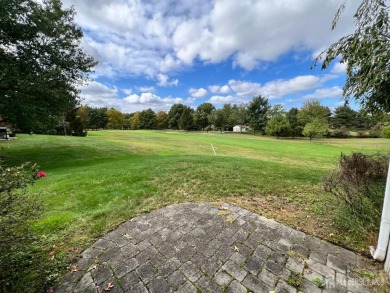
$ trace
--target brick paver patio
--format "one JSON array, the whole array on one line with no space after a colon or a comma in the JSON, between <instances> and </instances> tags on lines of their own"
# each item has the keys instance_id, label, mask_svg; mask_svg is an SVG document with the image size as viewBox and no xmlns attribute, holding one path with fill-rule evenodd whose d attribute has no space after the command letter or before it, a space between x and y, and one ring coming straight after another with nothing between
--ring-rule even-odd
<instances>
[{"instance_id":1,"label":"brick paver patio","mask_svg":"<svg viewBox=\"0 0 390 293\"><path fill-rule=\"evenodd\" d=\"M225 204L221 206L205 203L186 203L168 206L132 219L106 235L82 253L82 257L56 288L54 292L150 292L154 293L177 292L187 293L248 292L305 292L309 293L326 292L373 292L370 288L364 286L361 278L355 273L356 269L365 264L364 258L344 249L233 205Z\"/></svg>"}]
</instances>

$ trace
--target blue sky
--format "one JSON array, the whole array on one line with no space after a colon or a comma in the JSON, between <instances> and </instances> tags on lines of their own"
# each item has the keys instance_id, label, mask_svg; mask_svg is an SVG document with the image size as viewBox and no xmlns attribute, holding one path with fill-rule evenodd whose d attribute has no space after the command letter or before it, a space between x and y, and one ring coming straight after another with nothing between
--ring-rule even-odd
<instances>
[{"instance_id":1,"label":"blue sky","mask_svg":"<svg viewBox=\"0 0 390 293\"><path fill-rule=\"evenodd\" d=\"M287 109L300 106L308 99L319 99L323 104L333 108L341 104L342 89L345 79L345 66L335 61L325 72L318 68L311 70L313 59L333 42L354 30L353 16L357 3L349 2L336 29L331 31L331 22L335 13L344 0L239 0L201 0L185 1L163 0L82 0L64 0L64 7L74 5L77 13L76 21L84 32L82 47L99 62L89 84L80 87L83 103L95 107L112 107L128 113L149 108L156 110L168 110L175 103L182 103L195 108L202 102L212 102L217 108L226 103L238 104L250 101L253 96L262 95L269 99L271 104L281 104Z\"/></svg>"}]
</instances>

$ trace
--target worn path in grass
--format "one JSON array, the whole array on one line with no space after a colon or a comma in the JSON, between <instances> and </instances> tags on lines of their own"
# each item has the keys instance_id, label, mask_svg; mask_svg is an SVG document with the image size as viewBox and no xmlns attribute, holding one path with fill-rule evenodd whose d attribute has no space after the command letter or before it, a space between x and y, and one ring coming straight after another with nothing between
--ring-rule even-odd
<instances>
[{"instance_id":1,"label":"worn path in grass","mask_svg":"<svg viewBox=\"0 0 390 293\"><path fill-rule=\"evenodd\" d=\"M184 203L167 206L132 219L106 235L82 253L82 257L65 276L54 292L149 292L155 293L178 292L189 293L212 292L246 293L293 292L322 293L329 292L375 292L377 288L365 284L373 283L358 275L369 266L366 259L352 252L253 213L239 207L228 204L216 205L205 203Z\"/></svg>"}]
</instances>

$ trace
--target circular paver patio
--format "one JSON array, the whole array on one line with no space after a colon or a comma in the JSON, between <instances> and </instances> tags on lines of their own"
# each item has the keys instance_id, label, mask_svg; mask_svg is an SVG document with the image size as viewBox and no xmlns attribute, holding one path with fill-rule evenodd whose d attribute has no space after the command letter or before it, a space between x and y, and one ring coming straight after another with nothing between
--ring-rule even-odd
<instances>
[{"instance_id":1,"label":"circular paver patio","mask_svg":"<svg viewBox=\"0 0 390 293\"><path fill-rule=\"evenodd\" d=\"M207 203L182 203L168 206L132 219L106 235L82 253L82 258L75 264L58 285L54 292L154 292L158 293L173 292L193 293L206 292L246 292L305 292L309 293L324 292L372 292L355 273L355 269L365 264L365 259L349 251L248 211L239 207L227 204L217 206ZM297 290L292 284L300 284Z\"/></svg>"}]
</instances>

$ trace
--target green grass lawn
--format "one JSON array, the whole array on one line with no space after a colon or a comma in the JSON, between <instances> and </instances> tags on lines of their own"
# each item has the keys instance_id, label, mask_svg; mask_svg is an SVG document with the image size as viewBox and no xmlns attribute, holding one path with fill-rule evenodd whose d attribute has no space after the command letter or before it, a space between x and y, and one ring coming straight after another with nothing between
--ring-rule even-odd
<instances>
[{"instance_id":1,"label":"green grass lawn","mask_svg":"<svg viewBox=\"0 0 390 293\"><path fill-rule=\"evenodd\" d=\"M84 249L98 237L138 214L172 203L190 201L231 202L296 228L360 251L367 251L367 247L375 240L376 231L369 235L354 234L337 228L334 224L335 212L339 203L330 195L323 192L321 186L322 178L335 167L340 153L389 151L390 139L324 139L309 141L305 139L276 139L249 135L169 131L90 131L86 138L32 135L18 135L17 139L0 142L6 166L16 165L26 161L39 163L47 174L46 178L39 180L29 191L33 193L39 193L45 208L43 216L34 225L35 232L42 237L42 248L48 252L55 245L58 256L64 260L56 266L65 266L75 254L67 253L77 248ZM217 152L214 156L211 143Z\"/></svg>"}]
</instances>

